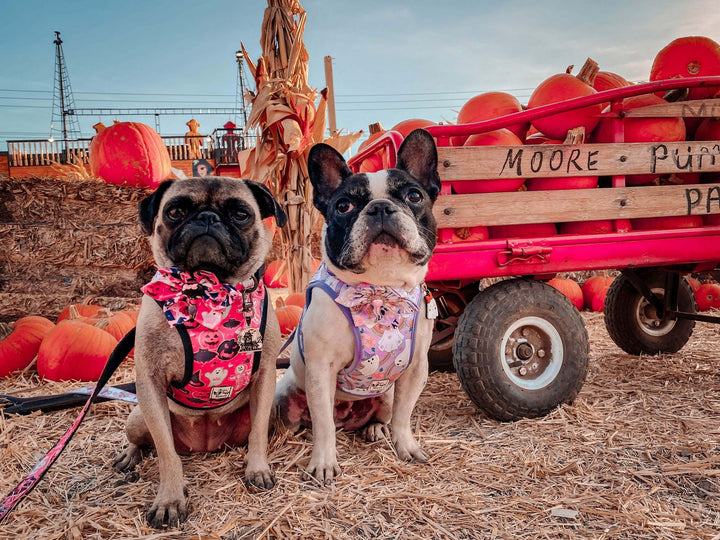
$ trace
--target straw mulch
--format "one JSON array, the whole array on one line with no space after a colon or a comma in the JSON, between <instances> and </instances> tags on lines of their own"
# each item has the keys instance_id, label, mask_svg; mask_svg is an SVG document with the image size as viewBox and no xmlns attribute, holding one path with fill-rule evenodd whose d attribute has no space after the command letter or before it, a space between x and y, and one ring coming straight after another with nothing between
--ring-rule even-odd
<instances>
[{"instance_id":1,"label":"straw mulch","mask_svg":"<svg viewBox=\"0 0 720 540\"><path fill-rule=\"evenodd\" d=\"M503 423L490 420L472 406L453 373L432 373L414 416L416 434L432 457L427 465L399 462L388 443L368 444L352 434L338 434L338 448L342 474L331 487L323 488L303 479L302 468L309 460L312 444L306 436L272 436L269 457L279 483L267 493L246 487L243 481L243 449L183 457L192 510L186 523L178 530L152 531L142 517L155 495L158 480L157 459L152 453L132 475L124 476L111 469L112 458L126 444L122 425L131 405L115 401L94 405L72 442L39 486L0 524L0 538L53 539L112 539L371 538L466 539L473 538L720 539L720 429L720 373L716 350L720 327L699 322L691 342L678 354L637 358L623 353L608 339L600 314L584 313L592 345L588 379L576 402L542 418ZM70 424L79 410L0 419L0 492L9 492ZM24 375L0 382L0 392L25 395L66 391L72 384L40 383L30 370ZM113 382L133 380L130 361Z\"/></svg>"}]
</instances>

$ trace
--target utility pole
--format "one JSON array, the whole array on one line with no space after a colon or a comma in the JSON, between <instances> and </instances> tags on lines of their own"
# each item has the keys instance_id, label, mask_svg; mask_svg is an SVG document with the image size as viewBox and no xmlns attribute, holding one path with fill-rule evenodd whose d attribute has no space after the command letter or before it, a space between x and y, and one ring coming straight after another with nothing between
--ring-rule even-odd
<instances>
[{"instance_id":1,"label":"utility pole","mask_svg":"<svg viewBox=\"0 0 720 540\"><path fill-rule=\"evenodd\" d=\"M334 90L332 66L332 56L325 56L324 61L326 85L328 91L327 94L327 105L330 137L334 136L337 132L336 118L335 113L335 105Z\"/></svg>"}]
</instances>

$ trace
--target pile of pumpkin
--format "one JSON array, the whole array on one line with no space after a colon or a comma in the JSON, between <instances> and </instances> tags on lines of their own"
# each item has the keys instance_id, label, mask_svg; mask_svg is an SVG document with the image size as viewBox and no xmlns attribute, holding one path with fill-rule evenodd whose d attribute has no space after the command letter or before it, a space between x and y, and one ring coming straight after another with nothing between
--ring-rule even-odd
<instances>
[{"instance_id":1,"label":"pile of pumpkin","mask_svg":"<svg viewBox=\"0 0 720 540\"><path fill-rule=\"evenodd\" d=\"M546 283L565 295L579 311L585 310L597 312L603 312L607 293L615 278L604 274L589 277L580 284L570 277L555 277ZM710 278L699 279L691 276L684 276L694 293L698 312L720 309L720 283Z\"/></svg>"},{"instance_id":2,"label":"pile of pumpkin","mask_svg":"<svg viewBox=\"0 0 720 540\"><path fill-rule=\"evenodd\" d=\"M109 356L119 340L135 327L138 313L137 308L114 311L96 305L74 304L65 308L54 322L43 316L25 316L10 324L10 333L0 340L0 377L5 377L16 371L26 369L37 357L37 371L41 378L53 381L73 380L96 381L100 376Z\"/></svg>"},{"instance_id":3,"label":"pile of pumpkin","mask_svg":"<svg viewBox=\"0 0 720 540\"><path fill-rule=\"evenodd\" d=\"M612 143L612 118L608 117L610 103L603 103L534 120L531 124L522 123L480 134L437 140L439 146L469 146L580 143ZM488 92L472 97L459 110L457 124L480 122L554 103L632 84L619 74L600 70L596 62L588 60L576 77L570 73L572 66L565 72L553 75L540 83L531 95L525 108L515 96L505 92ZM656 54L649 76L650 81L664 80L679 77L699 77L720 75L720 44L707 37L692 36L675 39ZM647 118L633 117L624 119L624 141L630 143L720 139L720 118ZM541 237L558 234L601 234L613 232L618 224L608 220L590 222L476 227L457 230L451 241L480 240L518 236ZM567 178L546 178L482 180L469 180L453 183L452 188L455 193L470 193L595 188L600 183L597 175ZM643 229L691 227L720 223L717 216L680 216L631 220L630 229ZM626 185L641 185L655 183L697 183L701 181L699 173L687 173L665 178L657 175L627 175ZM667 102L660 93L624 98L619 112ZM430 120L413 118L403 121L389 128L405 136L414 129L438 125ZM360 165L360 171L371 172L382 168L385 156L380 152L366 158ZM720 88L704 86L690 89L685 99L704 99L716 96ZM380 126L360 146L361 151L384 132ZM705 173L703 180L717 181L719 174Z\"/></svg>"},{"instance_id":4,"label":"pile of pumpkin","mask_svg":"<svg viewBox=\"0 0 720 540\"><path fill-rule=\"evenodd\" d=\"M96 305L75 304L65 307L54 322L43 316L25 316L6 326L9 331L0 341L0 377L6 377L15 372L26 369L36 360L37 373L43 379L54 381L76 380L83 381L97 381L110 355L120 339L136 326L139 309L128 309L113 311ZM305 301L305 293L293 293L277 296L276 311L283 336L289 335L299 323Z\"/></svg>"}]
</instances>

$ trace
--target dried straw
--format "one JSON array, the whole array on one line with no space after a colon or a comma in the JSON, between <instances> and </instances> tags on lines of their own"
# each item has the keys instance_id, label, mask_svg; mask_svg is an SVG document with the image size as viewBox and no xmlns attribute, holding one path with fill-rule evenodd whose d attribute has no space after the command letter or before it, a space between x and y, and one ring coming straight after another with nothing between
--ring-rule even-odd
<instances>
[{"instance_id":1,"label":"dried straw","mask_svg":"<svg viewBox=\"0 0 720 540\"><path fill-rule=\"evenodd\" d=\"M143 517L157 490L158 470L154 453L145 459L134 474L122 475L111 469L112 459L126 444L122 426L131 406L120 402L96 404L70 445L36 490L0 526L0 538L55 539L239 539L243 538L527 539L707 539L720 538L720 429L720 372L715 351L720 327L699 322L692 340L678 354L636 357L621 352L608 338L600 314L583 313L592 346L588 378L574 405L565 405L545 417L502 424L487 418L471 404L453 373L431 373L414 415L414 427L421 444L433 456L427 465L400 462L387 442L368 444L354 434L338 433L338 449L342 475L327 489L302 478L313 446L307 434L271 437L269 458L279 484L266 492L247 487L243 480L243 448L182 458L191 500L189 519L177 530L155 531L147 527ZM7 493L59 437L77 415L78 409L0 419L0 493ZM24 374L0 381L0 392L27 395L66 391L75 385L43 382L29 369ZM131 361L122 367L113 383L133 380Z\"/></svg>"}]
</instances>

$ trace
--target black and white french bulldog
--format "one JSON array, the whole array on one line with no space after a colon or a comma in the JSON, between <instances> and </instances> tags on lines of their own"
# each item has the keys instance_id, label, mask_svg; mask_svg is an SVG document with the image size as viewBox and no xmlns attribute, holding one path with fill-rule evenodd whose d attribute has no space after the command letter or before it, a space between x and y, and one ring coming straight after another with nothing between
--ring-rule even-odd
<instances>
[{"instance_id":1,"label":"black and white french bulldog","mask_svg":"<svg viewBox=\"0 0 720 540\"><path fill-rule=\"evenodd\" d=\"M396 168L370 173L353 174L340 154L327 144L317 144L310 150L308 161L309 174L314 190L314 204L324 217L323 236L323 263L309 284L308 303L291 350L290 366L277 385L276 396L279 417L288 429L295 431L302 427L313 427L313 452L306 472L327 486L340 471L336 451L335 429L361 430L366 439L372 441L391 437L399 459L424 462L429 458L414 438L410 422L411 414L427 379L427 355L433 328L432 313L422 286L436 242L436 223L431 209L440 191L436 148L433 138L423 129L409 134L399 148Z\"/></svg>"},{"instance_id":2,"label":"black and white french bulldog","mask_svg":"<svg viewBox=\"0 0 720 540\"><path fill-rule=\"evenodd\" d=\"M179 453L214 451L227 446L247 445L245 480L264 489L275 485L267 460L268 433L276 379L276 359L281 343L280 329L270 301L263 308L262 287L256 279L273 241L262 219L273 215L281 227L287 218L267 188L261 184L234 178L205 177L166 181L139 204L140 222L149 238L158 273L145 288L136 330L135 361L138 406L129 414L126 430L130 445L114 462L118 470L130 470L141 460L141 446L156 447L160 476L159 491L146 517L155 528L179 523L187 516L187 495ZM240 336L256 336L256 327L265 327L260 343ZM252 353L241 349L247 341L254 344Z\"/></svg>"}]
</instances>

